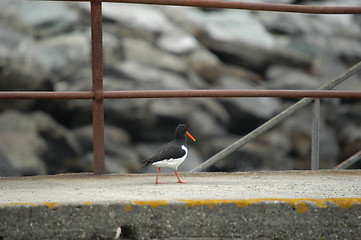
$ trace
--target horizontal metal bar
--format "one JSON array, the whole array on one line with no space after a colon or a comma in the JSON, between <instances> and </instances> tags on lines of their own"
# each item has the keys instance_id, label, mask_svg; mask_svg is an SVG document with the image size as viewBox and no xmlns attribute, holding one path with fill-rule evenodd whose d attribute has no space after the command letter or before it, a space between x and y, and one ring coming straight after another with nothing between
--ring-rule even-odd
<instances>
[{"instance_id":1,"label":"horizontal metal bar","mask_svg":"<svg viewBox=\"0 0 361 240\"><path fill-rule=\"evenodd\" d=\"M137 90L135 91L107 91L93 92L89 91L61 92L33 91L0 91L0 99L92 99L97 98L97 99L128 98L183 98L206 97L224 98L243 97L269 97L292 98L303 98L307 97L312 98L350 98L361 99L361 91L328 90L143 90Z\"/></svg>"},{"instance_id":2,"label":"horizontal metal bar","mask_svg":"<svg viewBox=\"0 0 361 240\"><path fill-rule=\"evenodd\" d=\"M302 5L280 4L262 3L240 2L228 1L206 0L100 0L103 2L132 3L143 4L164 5L187 6L195 7L212 8L244 9L245 10L269 11L286 12L306 13L317 14L357 14L361 13L361 7L357 6L352 7L350 6L345 7L339 6L320 6ZM100 1L98 0L67 0L70 1L88 2L91 1Z\"/></svg>"},{"instance_id":3,"label":"horizontal metal bar","mask_svg":"<svg viewBox=\"0 0 361 240\"><path fill-rule=\"evenodd\" d=\"M350 166L355 163L361 159L361 150L359 151L344 161L333 168L334 169L344 169Z\"/></svg>"},{"instance_id":4,"label":"horizontal metal bar","mask_svg":"<svg viewBox=\"0 0 361 240\"><path fill-rule=\"evenodd\" d=\"M95 93L90 91L88 92L84 91L70 92L64 92L44 91L0 91L0 99L93 99L95 95Z\"/></svg>"},{"instance_id":5,"label":"horizontal metal bar","mask_svg":"<svg viewBox=\"0 0 361 240\"><path fill-rule=\"evenodd\" d=\"M232 97L270 97L293 98L302 98L306 97L315 98L361 98L361 91L339 91L307 90L148 90L146 91L112 91L104 92L104 97L107 98L172 98L203 97L215 97L219 98Z\"/></svg>"}]
</instances>

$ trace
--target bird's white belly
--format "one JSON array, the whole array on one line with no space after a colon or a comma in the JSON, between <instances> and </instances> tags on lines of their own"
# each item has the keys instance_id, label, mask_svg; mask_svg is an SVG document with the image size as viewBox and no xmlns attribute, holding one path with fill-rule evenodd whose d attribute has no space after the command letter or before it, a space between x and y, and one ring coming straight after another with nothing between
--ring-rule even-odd
<instances>
[{"instance_id":1,"label":"bird's white belly","mask_svg":"<svg viewBox=\"0 0 361 240\"><path fill-rule=\"evenodd\" d=\"M158 167L166 167L170 168L177 169L180 164L186 159L188 151L186 147L183 145L180 147L185 151L185 155L183 157L179 158L177 158L173 159L173 158L163 160L161 161L155 162L151 165Z\"/></svg>"}]
</instances>

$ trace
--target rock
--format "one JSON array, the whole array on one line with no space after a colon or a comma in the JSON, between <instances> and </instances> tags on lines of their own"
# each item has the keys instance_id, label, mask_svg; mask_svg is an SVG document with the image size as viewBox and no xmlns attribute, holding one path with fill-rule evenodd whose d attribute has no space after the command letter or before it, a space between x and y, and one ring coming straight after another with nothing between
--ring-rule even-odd
<instances>
[{"instance_id":1,"label":"rock","mask_svg":"<svg viewBox=\"0 0 361 240\"><path fill-rule=\"evenodd\" d=\"M0 154L0 176L21 176L21 172L17 169L14 168L11 164L11 163L7 157L1 153Z\"/></svg>"},{"instance_id":2,"label":"rock","mask_svg":"<svg viewBox=\"0 0 361 240\"><path fill-rule=\"evenodd\" d=\"M124 62L120 62L114 66L114 75L122 76L125 78L137 81L138 89L150 90L153 89L167 89L172 90L191 89L190 84L183 78L179 75L170 72L155 68L150 67L136 62L130 61L126 61ZM142 69L142 71L138 70Z\"/></svg>"},{"instance_id":3,"label":"rock","mask_svg":"<svg viewBox=\"0 0 361 240\"><path fill-rule=\"evenodd\" d=\"M13 0L15 1L10 1L4 0L11 3L8 7L9 11L14 10L21 21L30 27L34 32L36 36L41 38L46 37L53 36L60 33L71 30L75 27L80 19L79 13L69 6L68 3L62 2L45 2L23 1Z\"/></svg>"},{"instance_id":4,"label":"rock","mask_svg":"<svg viewBox=\"0 0 361 240\"><path fill-rule=\"evenodd\" d=\"M2 113L0 118L2 137L1 150L0 150L10 164L17 171L22 175L51 174L62 172L72 171L72 166L76 160L80 153L80 147L72 133L55 122L52 118L45 114L40 112L36 112L31 114L26 114L14 111L7 111Z\"/></svg>"},{"instance_id":5,"label":"rock","mask_svg":"<svg viewBox=\"0 0 361 240\"><path fill-rule=\"evenodd\" d=\"M201 47L191 52L186 56L185 55L185 59L188 64L188 68L192 69L195 73L205 80L210 83L213 83L217 81L221 74L221 70L222 64L216 55L215 55L203 47Z\"/></svg>"},{"instance_id":6,"label":"rock","mask_svg":"<svg viewBox=\"0 0 361 240\"><path fill-rule=\"evenodd\" d=\"M248 12L242 12L231 10L222 10L204 14L204 25L205 33L200 38L202 43L218 56L221 60L227 63L244 67L260 72L265 71L270 64L275 62L277 63L309 69L312 65L312 58L304 54L291 52L277 46L274 38L262 25L258 18Z\"/></svg>"},{"instance_id":7,"label":"rock","mask_svg":"<svg viewBox=\"0 0 361 240\"><path fill-rule=\"evenodd\" d=\"M280 65L273 65L267 70L266 74L268 81L270 82L266 84L267 88L274 89L284 89L307 90L312 90L316 89L320 87L321 83L318 78L315 77L308 74L302 70L296 68L292 68Z\"/></svg>"},{"instance_id":8,"label":"rock","mask_svg":"<svg viewBox=\"0 0 361 240\"><path fill-rule=\"evenodd\" d=\"M347 159L356 153L360 150L361 142L361 133L360 126L355 124L348 124L346 127L339 132L340 136L339 136L342 142L343 147L342 150L342 155L339 162L341 162ZM349 167L350 168L359 168L361 165L360 160Z\"/></svg>"},{"instance_id":9,"label":"rock","mask_svg":"<svg viewBox=\"0 0 361 240\"><path fill-rule=\"evenodd\" d=\"M257 15L266 27L271 31L276 33L294 35L296 39L303 41L309 45L309 48L316 50L316 53L321 50L327 53L332 52L332 55L336 55L353 64L360 60L361 47L359 45L361 30L358 25L354 21L352 15L312 15L311 17L307 15L282 13L274 14L267 12L259 12Z\"/></svg>"},{"instance_id":10,"label":"rock","mask_svg":"<svg viewBox=\"0 0 361 240\"><path fill-rule=\"evenodd\" d=\"M0 143L0 151L2 160L2 164L7 168L2 168L2 172L3 176L16 175L27 175L46 174L47 172L45 163L41 159L42 155L46 153L46 142L38 134L36 127L35 122L16 111L5 111L0 116L0 130L1 134Z\"/></svg>"},{"instance_id":11,"label":"rock","mask_svg":"<svg viewBox=\"0 0 361 240\"><path fill-rule=\"evenodd\" d=\"M334 127L337 137L341 150L339 160L338 162L342 162L353 155L360 150L361 137L360 124L359 120L361 116L361 105L359 101L354 104L345 103L338 106L338 111L334 112L334 114L330 114L327 119L329 124ZM361 168L361 161L357 162L348 168Z\"/></svg>"},{"instance_id":12,"label":"rock","mask_svg":"<svg viewBox=\"0 0 361 240\"><path fill-rule=\"evenodd\" d=\"M91 62L90 41L88 33L75 32L75 33L60 35L54 37L39 41L38 45L41 50L41 54L47 63L52 72L58 78L53 77L52 82L57 82L61 79L70 77L80 69L85 66L91 66Z\"/></svg>"},{"instance_id":13,"label":"rock","mask_svg":"<svg viewBox=\"0 0 361 240\"><path fill-rule=\"evenodd\" d=\"M139 157L135 150L132 146L130 137L123 129L113 126L105 125L105 159L106 171L109 173L120 173L139 172L140 168ZM82 161L82 168L88 169L92 169L93 162L94 161L89 161L89 157L92 160L93 142L92 143L93 130L92 125L81 127L75 130L75 134L78 140L81 144L84 157Z\"/></svg>"},{"instance_id":14,"label":"rock","mask_svg":"<svg viewBox=\"0 0 361 240\"><path fill-rule=\"evenodd\" d=\"M48 89L48 84L47 79L49 76L49 72L45 63L39 53L39 49L35 41L30 34L31 30L24 25L15 17L17 15L11 15L12 10L6 11L7 8L0 10L0 90L3 91L9 90L10 91L34 91ZM0 111L12 108L10 109L29 110L34 106L34 100L19 100L15 101L9 100L2 100L0 103Z\"/></svg>"},{"instance_id":15,"label":"rock","mask_svg":"<svg viewBox=\"0 0 361 240\"><path fill-rule=\"evenodd\" d=\"M125 58L129 61L137 62L142 64L174 72L182 74L186 74L188 70L187 69L187 64L180 58L176 56L165 51L163 51L157 48L150 43L146 41L140 39L128 38L124 38L122 44L123 42L124 52Z\"/></svg>"},{"instance_id":16,"label":"rock","mask_svg":"<svg viewBox=\"0 0 361 240\"><path fill-rule=\"evenodd\" d=\"M103 62L105 70L106 73L106 67L113 65L113 63L123 60L124 60L124 49L122 43L121 45L122 42L117 36L106 31L104 31L103 34ZM90 66L86 66L89 67L90 69ZM90 33L90 28L89 31ZM90 39L90 34L89 37Z\"/></svg>"},{"instance_id":17,"label":"rock","mask_svg":"<svg viewBox=\"0 0 361 240\"><path fill-rule=\"evenodd\" d=\"M245 67L260 72L265 71L267 67L275 62L280 64L308 69L312 68L313 64L313 59L312 55L291 51L282 47L278 47L276 40L264 27L256 16L245 11L223 10L203 12L198 9L186 8L170 8L162 8L168 17L198 38L200 42L213 52L224 62Z\"/></svg>"},{"instance_id":18,"label":"rock","mask_svg":"<svg viewBox=\"0 0 361 240\"><path fill-rule=\"evenodd\" d=\"M305 107L292 116L283 123L282 124L282 128L285 134L289 137L292 144L292 153L297 160L296 161L295 169L310 169L311 163L311 141L312 113L310 107ZM336 166L340 153L340 149L334 131L325 124L321 118L320 135L320 168L330 169Z\"/></svg>"},{"instance_id":19,"label":"rock","mask_svg":"<svg viewBox=\"0 0 361 240\"><path fill-rule=\"evenodd\" d=\"M239 133L246 133L252 130L257 127L262 123L272 117L280 111L281 104L279 99L275 98L225 98L220 100L224 105L231 117L231 120L229 128L232 132ZM218 88L221 89L243 89L243 90L255 88L255 86L248 83L243 79L237 79L230 77L225 76L219 81Z\"/></svg>"},{"instance_id":20,"label":"rock","mask_svg":"<svg viewBox=\"0 0 361 240\"><path fill-rule=\"evenodd\" d=\"M43 161L47 164L47 168L48 174L54 174L64 172L72 172L73 167L76 163L81 152L80 146L77 140L72 132L57 123L49 116L41 112L37 112L30 116L36 124L36 126L38 133L44 140L47 144L47 148L42 157Z\"/></svg>"},{"instance_id":21,"label":"rock","mask_svg":"<svg viewBox=\"0 0 361 240\"><path fill-rule=\"evenodd\" d=\"M167 6L159 6L159 10L160 8L164 14L173 22L178 26L183 29L197 38L202 34L204 34L204 29L203 25L204 21L204 13L201 9L197 8L184 7L178 6L179 7Z\"/></svg>"},{"instance_id":22,"label":"rock","mask_svg":"<svg viewBox=\"0 0 361 240\"><path fill-rule=\"evenodd\" d=\"M204 14L204 25L205 31L207 35L211 41L220 42L236 43L239 42L254 46L260 46L267 49L274 47L275 43L272 35L268 33L257 17L256 17L247 11L227 10L220 10L218 11L212 11Z\"/></svg>"},{"instance_id":23,"label":"rock","mask_svg":"<svg viewBox=\"0 0 361 240\"><path fill-rule=\"evenodd\" d=\"M292 149L288 138L277 130L272 130L258 137L254 140L248 143L239 149L225 157L210 168L209 171L223 171L227 172L240 171L267 170L285 170L292 169L294 165L292 158L287 153ZM226 136L215 137L205 142L199 142L200 148L202 153L205 157L205 160L213 156L238 140L243 136L226 135Z\"/></svg>"},{"instance_id":24,"label":"rock","mask_svg":"<svg viewBox=\"0 0 361 240\"><path fill-rule=\"evenodd\" d=\"M185 54L198 48L199 48L199 44L197 40L191 35L183 31L177 31L173 32L167 33L161 35L157 42L158 47L165 50L175 54Z\"/></svg>"},{"instance_id":25,"label":"rock","mask_svg":"<svg viewBox=\"0 0 361 240\"><path fill-rule=\"evenodd\" d=\"M189 114L187 114L188 116L187 120L192 130L192 135L197 136L198 141L208 141L206 140L212 137L218 137L227 135L227 133L226 128L225 128L223 123L217 121L217 120L212 112L206 111L201 108L199 108L194 111L193 111Z\"/></svg>"},{"instance_id":26,"label":"rock","mask_svg":"<svg viewBox=\"0 0 361 240\"><path fill-rule=\"evenodd\" d=\"M177 29L160 10L155 7L146 5L122 4L103 3L103 17L110 20L115 21L122 25L122 27L132 31L140 32L144 31L153 35L157 35Z\"/></svg>"}]
</instances>

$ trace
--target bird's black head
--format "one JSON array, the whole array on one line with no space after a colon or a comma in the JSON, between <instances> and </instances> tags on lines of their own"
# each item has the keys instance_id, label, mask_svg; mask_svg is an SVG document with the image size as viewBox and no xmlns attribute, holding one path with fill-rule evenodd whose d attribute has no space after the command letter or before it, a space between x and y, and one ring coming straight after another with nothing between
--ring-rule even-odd
<instances>
[{"instance_id":1,"label":"bird's black head","mask_svg":"<svg viewBox=\"0 0 361 240\"><path fill-rule=\"evenodd\" d=\"M192 135L187 131L187 126L184 124L179 124L177 127L175 132L176 140L182 141L186 142L186 137L185 137L186 135L191 139L194 141L196 141Z\"/></svg>"}]
</instances>

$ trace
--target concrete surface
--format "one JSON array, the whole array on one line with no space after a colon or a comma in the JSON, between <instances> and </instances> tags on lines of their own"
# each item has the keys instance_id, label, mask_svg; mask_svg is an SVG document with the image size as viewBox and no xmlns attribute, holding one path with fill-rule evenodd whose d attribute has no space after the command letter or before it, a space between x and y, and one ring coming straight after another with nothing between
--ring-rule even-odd
<instances>
[{"instance_id":1,"label":"concrete surface","mask_svg":"<svg viewBox=\"0 0 361 240\"><path fill-rule=\"evenodd\" d=\"M165 184L155 185L154 180L155 174L113 175L95 176L91 174L74 174L13 178L0 178L0 240L11 239L114 239L118 238L137 239L358 239L361 234L361 170L324 170L318 171L249 172L245 173L180 173L182 179L189 183L178 184L173 174L161 174L160 179Z\"/></svg>"}]
</instances>

